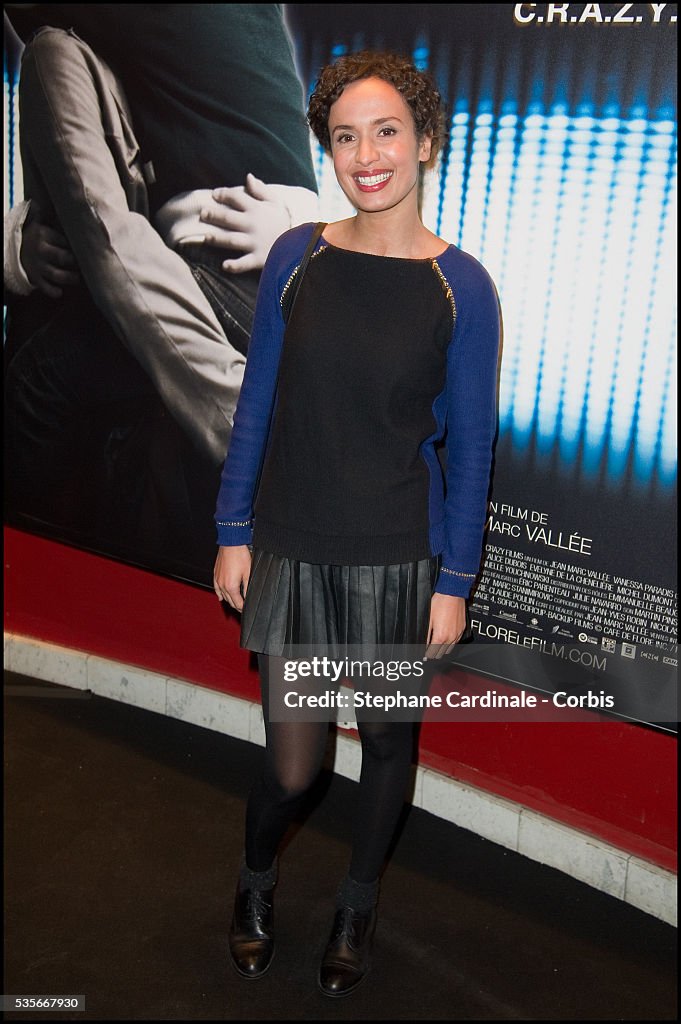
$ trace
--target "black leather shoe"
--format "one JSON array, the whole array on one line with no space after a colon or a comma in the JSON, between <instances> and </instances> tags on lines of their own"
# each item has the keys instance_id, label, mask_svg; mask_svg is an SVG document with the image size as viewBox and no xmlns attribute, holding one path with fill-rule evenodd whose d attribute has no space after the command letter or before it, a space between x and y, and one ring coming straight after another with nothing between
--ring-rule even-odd
<instances>
[{"instance_id":1,"label":"black leather shoe","mask_svg":"<svg viewBox=\"0 0 681 1024\"><path fill-rule=\"evenodd\" d=\"M377 918L376 908L362 914L349 907L344 907L336 911L329 941L322 960L319 976L319 987L325 995L336 997L347 995L354 991L365 978L370 966L371 945Z\"/></svg>"},{"instance_id":2,"label":"black leather shoe","mask_svg":"<svg viewBox=\"0 0 681 1024\"><path fill-rule=\"evenodd\" d=\"M229 935L229 947L233 966L242 977L254 979L261 977L270 966L274 953L273 912L273 889L261 890L245 889L236 893L233 917Z\"/></svg>"}]
</instances>

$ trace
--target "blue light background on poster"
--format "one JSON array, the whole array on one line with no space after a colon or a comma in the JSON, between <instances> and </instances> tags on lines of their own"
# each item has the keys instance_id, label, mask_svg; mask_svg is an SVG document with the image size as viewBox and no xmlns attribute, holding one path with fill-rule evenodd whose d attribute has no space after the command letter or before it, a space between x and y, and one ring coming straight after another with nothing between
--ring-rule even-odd
<instances>
[{"instance_id":1,"label":"blue light background on poster","mask_svg":"<svg viewBox=\"0 0 681 1024\"><path fill-rule=\"evenodd\" d=\"M429 227L480 259L498 285L504 317L504 354L500 384L500 436L508 435L517 454L533 445L534 460L567 472L576 467L583 481L604 476L615 486L625 475L637 486L671 489L676 482L676 264L677 128L670 106L649 107L643 97L625 109L614 99L600 106L586 94L572 107L567 101L568 81L556 81L556 97L549 105L536 97L521 110L510 74L499 97L498 81L473 105L466 96L455 97L449 123L449 142L425 199L424 218ZM323 220L350 216L351 209L338 189L330 159L316 145L316 160ZM418 41L411 52L420 67L429 67L430 48ZM466 67L459 67L458 78L466 79ZM336 44L332 57L346 49Z\"/></svg>"}]
</instances>

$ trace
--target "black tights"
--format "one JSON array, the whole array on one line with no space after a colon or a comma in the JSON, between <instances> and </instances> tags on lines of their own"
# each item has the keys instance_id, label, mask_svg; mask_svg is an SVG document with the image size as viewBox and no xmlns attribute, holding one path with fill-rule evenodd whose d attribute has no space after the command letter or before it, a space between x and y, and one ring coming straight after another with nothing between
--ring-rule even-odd
<instances>
[{"instance_id":1,"label":"black tights","mask_svg":"<svg viewBox=\"0 0 681 1024\"><path fill-rule=\"evenodd\" d=\"M272 865L282 838L295 817L307 792L317 777L324 757L328 735L328 722L271 722L269 714L269 683L270 657L259 654L263 710L266 734L266 752L263 772L252 788L247 805L245 849L246 864L253 871L265 871ZM368 883L377 880L400 814L410 773L413 752L414 722L359 722L358 726L362 747L362 766L354 819L352 853L349 876L357 882Z\"/></svg>"}]
</instances>

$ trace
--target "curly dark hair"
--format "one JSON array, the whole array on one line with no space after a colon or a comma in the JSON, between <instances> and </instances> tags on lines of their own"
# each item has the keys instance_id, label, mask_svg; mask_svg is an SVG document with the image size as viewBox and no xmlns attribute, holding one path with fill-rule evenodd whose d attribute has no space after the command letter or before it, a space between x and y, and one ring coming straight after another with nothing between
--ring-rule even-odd
<instances>
[{"instance_id":1,"label":"curly dark hair","mask_svg":"<svg viewBox=\"0 0 681 1024\"><path fill-rule=\"evenodd\" d=\"M331 154L331 143L328 125L331 106L339 97L346 86L355 81L371 77L379 78L393 85L399 92L411 110L417 136L432 135L431 154L426 166L432 166L444 140L445 132L445 120L442 98L430 74L417 69L410 58L396 53L365 50L357 53L341 55L334 63L323 68L310 98L307 117L308 123L324 150Z\"/></svg>"}]
</instances>

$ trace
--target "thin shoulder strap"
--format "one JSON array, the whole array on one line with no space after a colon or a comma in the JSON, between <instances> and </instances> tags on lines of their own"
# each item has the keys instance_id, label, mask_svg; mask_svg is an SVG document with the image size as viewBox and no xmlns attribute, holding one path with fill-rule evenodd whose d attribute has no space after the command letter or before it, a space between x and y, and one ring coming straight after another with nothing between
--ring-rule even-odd
<instances>
[{"instance_id":1,"label":"thin shoulder strap","mask_svg":"<svg viewBox=\"0 0 681 1024\"><path fill-rule=\"evenodd\" d=\"M282 305L282 312L285 323L288 323L291 317L299 291L301 282L306 270L314 249L323 231L326 226L326 222L318 222L315 227L300 264L299 265L296 272L295 280L287 295L286 299Z\"/></svg>"},{"instance_id":2,"label":"thin shoulder strap","mask_svg":"<svg viewBox=\"0 0 681 1024\"><path fill-rule=\"evenodd\" d=\"M300 284L316 244L326 226L326 222L318 222L315 227L300 264L298 266L294 282L286 294L282 303L282 313L284 321L287 324L291 316ZM253 493L253 504L257 496L273 419L274 405L274 400L269 417L266 442L261 458ZM278 368L275 386L275 401L279 378L279 370Z\"/></svg>"}]
</instances>

